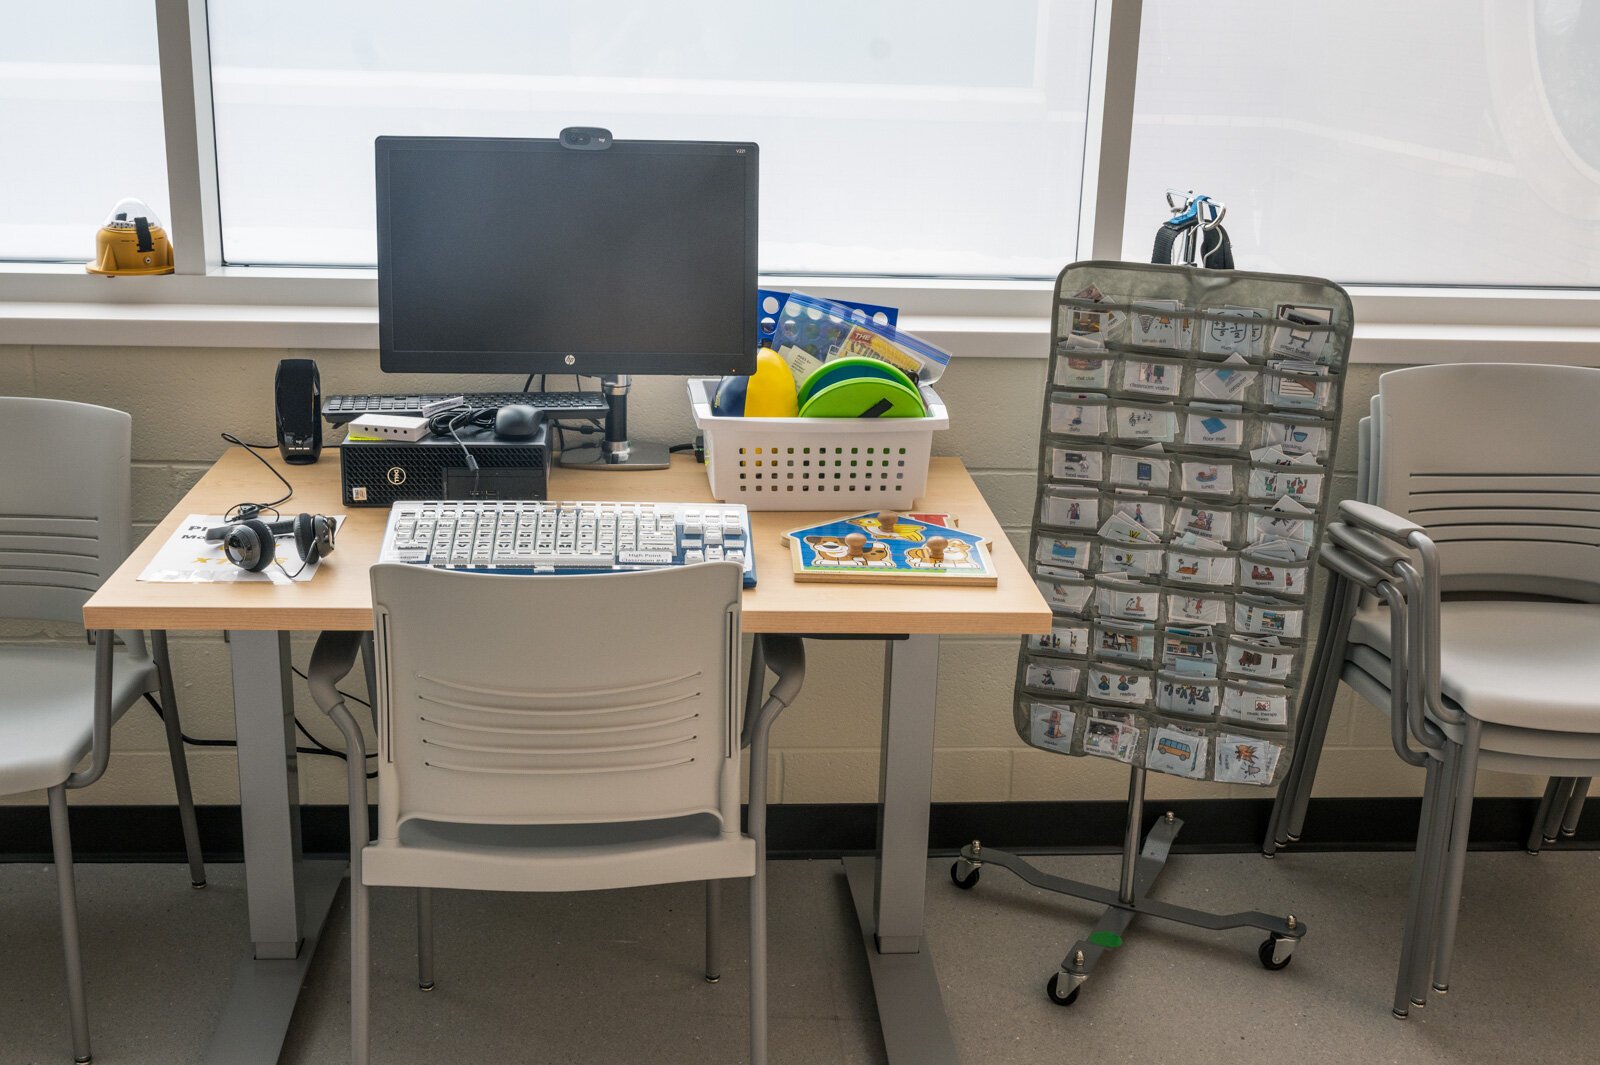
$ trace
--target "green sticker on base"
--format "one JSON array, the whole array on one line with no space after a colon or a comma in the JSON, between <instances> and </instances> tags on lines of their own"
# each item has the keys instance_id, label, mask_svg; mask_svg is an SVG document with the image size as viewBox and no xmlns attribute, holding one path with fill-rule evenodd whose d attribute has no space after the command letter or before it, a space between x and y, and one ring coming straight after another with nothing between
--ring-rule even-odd
<instances>
[{"instance_id":1,"label":"green sticker on base","mask_svg":"<svg viewBox=\"0 0 1600 1065\"><path fill-rule=\"evenodd\" d=\"M1124 944L1121 936L1113 931L1094 931L1088 938L1090 943L1108 949L1115 949Z\"/></svg>"}]
</instances>

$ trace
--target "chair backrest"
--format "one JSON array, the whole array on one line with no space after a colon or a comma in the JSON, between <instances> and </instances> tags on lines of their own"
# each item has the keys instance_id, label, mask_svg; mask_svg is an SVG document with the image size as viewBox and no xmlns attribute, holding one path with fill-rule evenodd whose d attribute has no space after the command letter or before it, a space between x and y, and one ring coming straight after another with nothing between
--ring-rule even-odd
<instances>
[{"instance_id":1,"label":"chair backrest","mask_svg":"<svg viewBox=\"0 0 1600 1065\"><path fill-rule=\"evenodd\" d=\"M1600 601L1600 420L1600 369L1524 364L1452 364L1405 369L1382 374L1373 407L1374 503L1423 525L1439 547L1444 592L1489 592L1551 596L1591 602Z\"/></svg>"},{"instance_id":2,"label":"chair backrest","mask_svg":"<svg viewBox=\"0 0 1600 1065\"><path fill-rule=\"evenodd\" d=\"M709 563L651 572L563 576L479 575L394 564L372 567L379 711L379 838L393 841L407 819L482 824L614 823L706 814L721 818L724 833L739 832L740 567L733 563Z\"/></svg>"},{"instance_id":3,"label":"chair backrest","mask_svg":"<svg viewBox=\"0 0 1600 1065\"><path fill-rule=\"evenodd\" d=\"M131 417L125 412L76 402L20 397L0 397L0 584L0 617L82 623L82 605L129 554Z\"/></svg>"}]
</instances>

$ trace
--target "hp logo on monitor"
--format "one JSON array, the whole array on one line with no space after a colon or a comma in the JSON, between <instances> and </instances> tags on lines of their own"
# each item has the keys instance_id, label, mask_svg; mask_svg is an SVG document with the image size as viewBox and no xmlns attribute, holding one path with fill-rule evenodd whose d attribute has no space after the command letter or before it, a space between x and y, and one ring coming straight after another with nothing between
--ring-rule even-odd
<instances>
[{"instance_id":1,"label":"hp logo on monitor","mask_svg":"<svg viewBox=\"0 0 1600 1065\"><path fill-rule=\"evenodd\" d=\"M575 365L575 355L571 354L565 355L564 361L566 365L571 366Z\"/></svg>"}]
</instances>

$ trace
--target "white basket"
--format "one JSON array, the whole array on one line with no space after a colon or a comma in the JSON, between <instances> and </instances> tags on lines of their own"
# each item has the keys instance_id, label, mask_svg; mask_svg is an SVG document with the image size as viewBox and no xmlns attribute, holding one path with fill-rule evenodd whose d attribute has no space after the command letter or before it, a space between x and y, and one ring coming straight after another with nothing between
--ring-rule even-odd
<instances>
[{"instance_id":1,"label":"white basket","mask_svg":"<svg viewBox=\"0 0 1600 1065\"><path fill-rule=\"evenodd\" d=\"M933 433L950 425L946 408L930 387L920 388L929 416L922 418L751 418L714 416L711 402L720 381L713 379L689 379L688 386L695 424L704 436L707 471L713 496L720 502L740 503L755 511L867 510L872 508L901 509L910 507L925 490Z\"/></svg>"}]
</instances>

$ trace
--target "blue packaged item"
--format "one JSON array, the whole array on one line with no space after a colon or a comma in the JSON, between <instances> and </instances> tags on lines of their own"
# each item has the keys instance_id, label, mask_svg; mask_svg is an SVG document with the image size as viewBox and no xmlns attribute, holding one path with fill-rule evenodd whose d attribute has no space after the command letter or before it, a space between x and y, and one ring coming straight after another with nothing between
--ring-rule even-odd
<instances>
[{"instance_id":1,"label":"blue packaged item","mask_svg":"<svg viewBox=\"0 0 1600 1065\"><path fill-rule=\"evenodd\" d=\"M950 354L922 339L890 325L858 320L849 305L797 292L790 295L779 316L773 345L801 380L821 364L833 358L858 356L876 359L899 369L924 386L938 380L950 358Z\"/></svg>"},{"instance_id":2,"label":"blue packaged item","mask_svg":"<svg viewBox=\"0 0 1600 1065\"><path fill-rule=\"evenodd\" d=\"M776 350L778 346L775 340L779 317L790 296L790 292L758 288L758 303L757 308L759 344ZM858 322L869 321L878 325L897 326L898 308L849 300L837 300L838 305L850 308L852 319Z\"/></svg>"}]
</instances>

